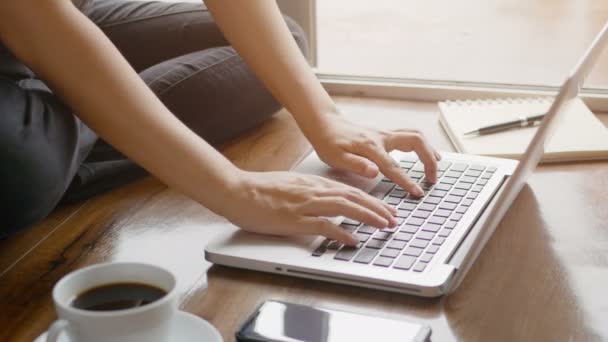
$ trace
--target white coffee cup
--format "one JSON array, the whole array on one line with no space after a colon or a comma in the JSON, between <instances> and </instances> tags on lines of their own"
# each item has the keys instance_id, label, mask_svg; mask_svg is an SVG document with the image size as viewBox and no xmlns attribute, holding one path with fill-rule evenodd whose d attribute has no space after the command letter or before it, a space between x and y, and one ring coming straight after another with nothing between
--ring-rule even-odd
<instances>
[{"instance_id":1,"label":"white coffee cup","mask_svg":"<svg viewBox=\"0 0 608 342\"><path fill-rule=\"evenodd\" d=\"M70 342L133 342L168 341L173 320L177 310L176 280L172 273L158 266L141 263L105 263L84 268L71 273L62 278L55 286L53 290L53 299L59 319L52 324L48 331L47 342L56 342L61 333L67 334ZM168 292L163 297L151 303L139 307L112 311L93 311L76 308L71 304L77 296L90 289L100 286L115 283L141 283L157 287Z\"/></svg>"}]
</instances>

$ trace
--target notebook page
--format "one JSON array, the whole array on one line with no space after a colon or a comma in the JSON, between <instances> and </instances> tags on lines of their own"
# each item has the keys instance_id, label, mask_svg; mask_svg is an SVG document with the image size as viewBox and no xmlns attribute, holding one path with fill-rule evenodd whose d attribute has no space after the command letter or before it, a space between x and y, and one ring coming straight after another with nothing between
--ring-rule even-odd
<instances>
[{"instance_id":1,"label":"notebook page","mask_svg":"<svg viewBox=\"0 0 608 342\"><path fill-rule=\"evenodd\" d=\"M508 99L496 100L441 102L440 106L443 123L451 138L461 152L475 154L518 158L523 153L536 131L537 127L530 127L494 133L489 135L475 136L464 136L465 132L484 126L517 119L522 116L528 116L545 113L549 108L552 102L552 98L530 98L526 99ZM558 124L555 134L549 141L545 155L548 159L559 158L566 159L575 157L590 158L601 156L608 156L608 131L603 125L588 109L580 99L576 99Z\"/></svg>"}]
</instances>

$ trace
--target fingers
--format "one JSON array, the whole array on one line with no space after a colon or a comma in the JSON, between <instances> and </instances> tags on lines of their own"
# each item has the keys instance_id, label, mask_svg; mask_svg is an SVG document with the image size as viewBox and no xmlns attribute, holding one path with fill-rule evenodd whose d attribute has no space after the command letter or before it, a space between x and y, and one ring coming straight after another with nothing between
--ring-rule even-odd
<instances>
[{"instance_id":1,"label":"fingers","mask_svg":"<svg viewBox=\"0 0 608 342\"><path fill-rule=\"evenodd\" d=\"M355 155L351 153L344 153L340 158L338 167L342 168L346 170L354 173L361 176L369 178L373 178L377 176L379 171L376 165L371 162L365 158L360 156Z\"/></svg>"},{"instance_id":2,"label":"fingers","mask_svg":"<svg viewBox=\"0 0 608 342\"><path fill-rule=\"evenodd\" d=\"M405 174L401 168L390 156L385 150L379 147L376 147L364 152L364 156L376 163L382 173L406 191L416 196L423 196L424 194L423 190L418 186L416 182L412 180Z\"/></svg>"},{"instance_id":3,"label":"fingers","mask_svg":"<svg viewBox=\"0 0 608 342\"><path fill-rule=\"evenodd\" d=\"M310 202L309 205L304 210L303 214L309 216L326 216L330 217L337 216L344 216L378 228L384 228L388 226L389 220L381 216L377 213L363 206L348 200L342 197L327 197ZM396 223L393 218L392 223Z\"/></svg>"},{"instance_id":4,"label":"fingers","mask_svg":"<svg viewBox=\"0 0 608 342\"><path fill-rule=\"evenodd\" d=\"M392 148L398 149L404 151L409 151L413 149L417 154L424 165L426 179L433 183L437 182L437 162L440 158L438 158L438 154L430 145L422 135L418 133L397 133L387 138L386 144Z\"/></svg>"},{"instance_id":5,"label":"fingers","mask_svg":"<svg viewBox=\"0 0 608 342\"><path fill-rule=\"evenodd\" d=\"M396 223L394 216L397 212L396 208L382 201L359 189L342 183L323 178L320 178L328 189L319 193L320 196L336 196L343 197L349 200L372 210L389 221L390 226L392 222ZM371 164L371 161L367 162Z\"/></svg>"},{"instance_id":6,"label":"fingers","mask_svg":"<svg viewBox=\"0 0 608 342\"><path fill-rule=\"evenodd\" d=\"M359 242L359 240L347 231L333 224L326 219L318 218L311 218L304 218L302 224L302 228L304 233L320 235L324 236L330 239L339 241L347 245L352 246L356 246Z\"/></svg>"}]
</instances>

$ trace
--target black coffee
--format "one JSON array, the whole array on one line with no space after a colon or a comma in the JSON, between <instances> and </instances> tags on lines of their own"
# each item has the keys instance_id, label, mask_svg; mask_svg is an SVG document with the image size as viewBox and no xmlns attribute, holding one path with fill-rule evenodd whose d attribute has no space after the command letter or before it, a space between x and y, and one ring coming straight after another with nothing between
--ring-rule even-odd
<instances>
[{"instance_id":1,"label":"black coffee","mask_svg":"<svg viewBox=\"0 0 608 342\"><path fill-rule=\"evenodd\" d=\"M167 294L165 290L150 285L138 283L114 283L96 287L88 290L80 294L72 301L71 305L76 308L93 311L109 311L129 309L143 306L158 300Z\"/></svg>"}]
</instances>

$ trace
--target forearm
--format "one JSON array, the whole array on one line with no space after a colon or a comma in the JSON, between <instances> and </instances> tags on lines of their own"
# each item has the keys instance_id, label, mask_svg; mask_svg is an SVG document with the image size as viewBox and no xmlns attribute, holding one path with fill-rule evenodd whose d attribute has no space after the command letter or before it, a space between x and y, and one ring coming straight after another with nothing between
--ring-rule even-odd
<instances>
[{"instance_id":1,"label":"forearm","mask_svg":"<svg viewBox=\"0 0 608 342\"><path fill-rule=\"evenodd\" d=\"M182 191L218 213L223 206L219 193L225 191L237 170L232 164L174 117L141 80L103 33L66 0L31 1L21 0L6 2L0 6L3 13L0 25L0 34L3 41L16 55L33 69L78 115L89 126L107 141L169 185Z\"/></svg>"},{"instance_id":2,"label":"forearm","mask_svg":"<svg viewBox=\"0 0 608 342\"><path fill-rule=\"evenodd\" d=\"M300 127L308 137L324 125L324 117L329 113L336 113L335 104L315 76L291 35L274 0L231 1L219 0L206 0L205 2L225 36L276 98L293 114Z\"/></svg>"}]
</instances>

